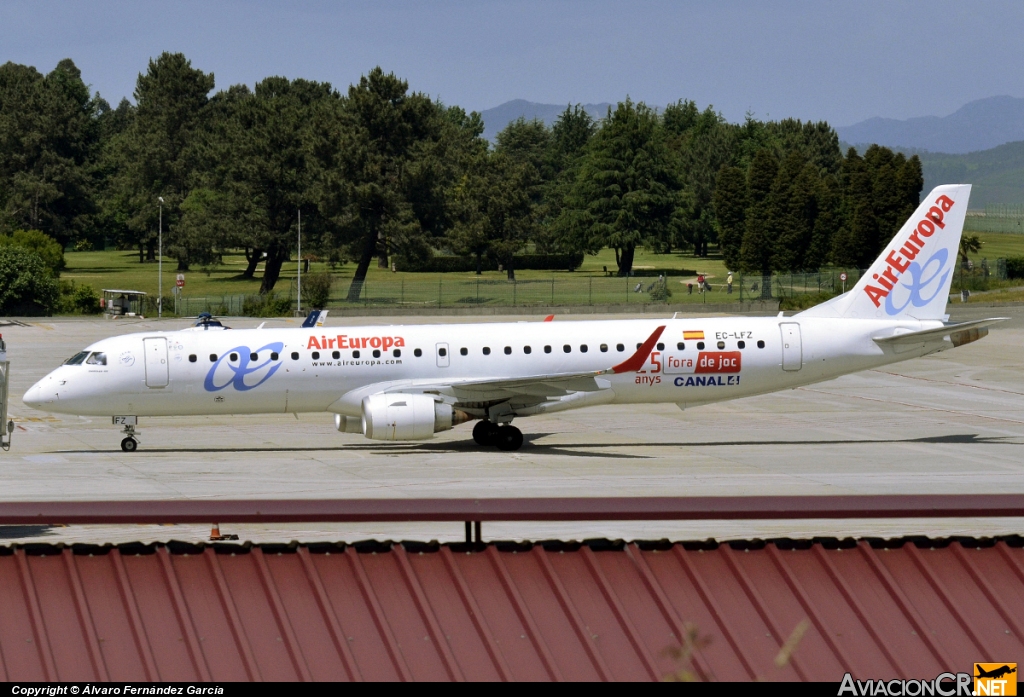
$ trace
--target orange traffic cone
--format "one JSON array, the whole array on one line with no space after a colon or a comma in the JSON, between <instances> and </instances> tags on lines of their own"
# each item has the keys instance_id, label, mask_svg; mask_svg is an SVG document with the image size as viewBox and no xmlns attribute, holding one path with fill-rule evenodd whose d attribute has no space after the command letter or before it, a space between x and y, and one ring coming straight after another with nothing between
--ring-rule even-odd
<instances>
[{"instance_id":1,"label":"orange traffic cone","mask_svg":"<svg viewBox=\"0 0 1024 697\"><path fill-rule=\"evenodd\" d=\"M213 523L210 535L210 541L239 540L238 535L234 534L221 534L219 527L219 523Z\"/></svg>"}]
</instances>

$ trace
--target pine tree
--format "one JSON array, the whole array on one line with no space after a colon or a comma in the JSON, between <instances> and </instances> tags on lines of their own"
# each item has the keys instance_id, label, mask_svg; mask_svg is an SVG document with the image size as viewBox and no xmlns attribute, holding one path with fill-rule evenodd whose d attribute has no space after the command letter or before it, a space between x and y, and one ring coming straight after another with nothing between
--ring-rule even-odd
<instances>
[{"instance_id":1,"label":"pine tree","mask_svg":"<svg viewBox=\"0 0 1024 697\"><path fill-rule=\"evenodd\" d=\"M741 247L740 257L743 271L762 274L762 297L771 298L770 279L774 246L767 220L772 189L778 172L778 164L774 155L769 149L760 149L752 158L748 172L747 179L748 202L745 219L745 230Z\"/></svg>"},{"instance_id":2,"label":"pine tree","mask_svg":"<svg viewBox=\"0 0 1024 697\"><path fill-rule=\"evenodd\" d=\"M663 247L671 231L671 223L679 200L677 175L655 112L642 103L636 104L628 99L609 112L600 129L590 141L561 222L565 243L569 248L593 253L606 246L615 250L619 276L628 276L631 272L635 250L638 245L649 244Z\"/></svg>"},{"instance_id":3,"label":"pine tree","mask_svg":"<svg viewBox=\"0 0 1024 697\"><path fill-rule=\"evenodd\" d=\"M838 266L854 266L858 268L866 268L877 255L878 243L878 224L874 214L873 198L874 188L870 173L864 161L858 154L854 148L850 148L843 164L841 178L843 198L840 229L834 237L833 250L833 262Z\"/></svg>"},{"instance_id":4,"label":"pine tree","mask_svg":"<svg viewBox=\"0 0 1024 697\"><path fill-rule=\"evenodd\" d=\"M713 203L718 229L719 246L727 268L731 270L741 268L740 252L745 229L745 213L747 202L747 185L745 172L738 167L723 165L718 172L713 198Z\"/></svg>"}]
</instances>

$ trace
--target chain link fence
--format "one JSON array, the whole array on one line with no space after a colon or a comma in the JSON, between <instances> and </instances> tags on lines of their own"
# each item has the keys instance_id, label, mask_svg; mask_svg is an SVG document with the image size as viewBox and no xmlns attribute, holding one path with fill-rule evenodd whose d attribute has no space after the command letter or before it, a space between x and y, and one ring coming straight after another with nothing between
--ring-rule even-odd
<instances>
[{"instance_id":1,"label":"chain link fence","mask_svg":"<svg viewBox=\"0 0 1024 697\"><path fill-rule=\"evenodd\" d=\"M668 305L742 303L791 299L800 296L820 296L820 301L851 289L861 278L864 270L836 268L806 273L756 275L735 273L724 277L666 277L558 276L510 281L491 277L469 278L444 274L410 277L371 277L364 282L357 302L347 301L351 279L335 278L327 308L399 308L414 314L443 309L483 307L524 307L647 306L662 303ZM187 317L204 312L228 316L269 312L256 294L215 295L167 297L164 301L164 313ZM1007 274L1005 259L983 260L963 270L964 287L981 290L987 278L1005 279ZM296 285L276 291L273 314L288 314L287 308L295 309ZM955 281L961 277L959 264ZM310 309L304 301L303 310Z\"/></svg>"},{"instance_id":2,"label":"chain link fence","mask_svg":"<svg viewBox=\"0 0 1024 697\"><path fill-rule=\"evenodd\" d=\"M965 231L973 233L984 232L1015 234L1024 234L1024 205L1003 204L1001 205L991 205L982 210L968 211L965 223Z\"/></svg>"}]
</instances>

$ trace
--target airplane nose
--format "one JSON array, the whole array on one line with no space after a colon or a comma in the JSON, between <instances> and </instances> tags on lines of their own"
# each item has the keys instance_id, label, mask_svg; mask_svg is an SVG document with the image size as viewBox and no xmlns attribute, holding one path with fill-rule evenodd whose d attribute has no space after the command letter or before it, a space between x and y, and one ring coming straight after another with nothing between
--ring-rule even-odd
<instances>
[{"instance_id":1,"label":"airplane nose","mask_svg":"<svg viewBox=\"0 0 1024 697\"><path fill-rule=\"evenodd\" d=\"M31 408L42 409L45 400L41 383L36 383L26 392L22 398L22 403Z\"/></svg>"}]
</instances>

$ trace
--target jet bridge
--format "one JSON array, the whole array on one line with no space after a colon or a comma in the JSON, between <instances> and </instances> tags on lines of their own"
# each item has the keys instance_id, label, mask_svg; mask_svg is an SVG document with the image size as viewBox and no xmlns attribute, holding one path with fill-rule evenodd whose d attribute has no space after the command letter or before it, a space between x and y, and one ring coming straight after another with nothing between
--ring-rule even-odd
<instances>
[{"instance_id":1,"label":"jet bridge","mask_svg":"<svg viewBox=\"0 0 1024 697\"><path fill-rule=\"evenodd\" d=\"M14 426L13 421L8 420L9 383L10 369L10 364L7 358L5 343L0 333L0 448L5 451L9 450Z\"/></svg>"}]
</instances>

